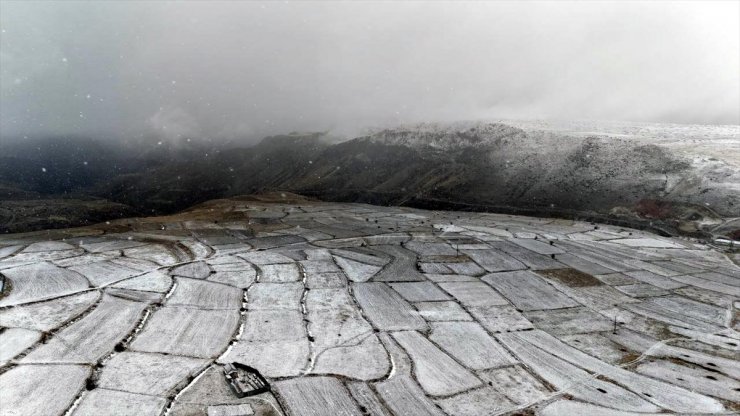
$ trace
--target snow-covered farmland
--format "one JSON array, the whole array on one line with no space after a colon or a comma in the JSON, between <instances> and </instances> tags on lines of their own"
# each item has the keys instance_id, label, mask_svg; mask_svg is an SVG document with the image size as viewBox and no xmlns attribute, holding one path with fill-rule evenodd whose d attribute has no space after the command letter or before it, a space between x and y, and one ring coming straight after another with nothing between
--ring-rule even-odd
<instances>
[{"instance_id":1,"label":"snow-covered farmland","mask_svg":"<svg viewBox=\"0 0 740 416\"><path fill-rule=\"evenodd\" d=\"M101 236L95 227L53 232L43 239L35 235L0 236L0 272L7 283L0 299L0 415L128 414L177 415L436 415L535 414L539 415L728 414L740 410L740 304L740 268L719 250L692 240L666 238L640 231L587 223L489 214L464 214L348 204L311 203L291 204L221 200L209 210L253 212L272 221L211 222L182 215L169 218L163 231L155 218L141 219L131 232ZM271 383L271 391L240 399L227 387L222 365L234 362L254 367ZM236 230L250 237L236 239Z\"/></svg>"}]
</instances>

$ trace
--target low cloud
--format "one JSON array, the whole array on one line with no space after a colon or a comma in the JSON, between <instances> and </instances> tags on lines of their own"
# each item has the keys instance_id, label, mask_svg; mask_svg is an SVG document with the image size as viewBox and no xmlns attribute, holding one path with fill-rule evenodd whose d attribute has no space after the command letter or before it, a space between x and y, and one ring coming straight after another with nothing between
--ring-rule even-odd
<instances>
[{"instance_id":1,"label":"low cloud","mask_svg":"<svg viewBox=\"0 0 740 416\"><path fill-rule=\"evenodd\" d=\"M480 119L599 119L712 124L740 124L740 35L738 2L237 2L21 2L0 2L0 135L4 138L44 134L75 134L117 138L142 137L169 139L185 136L254 140L265 135L293 131L331 131L341 135L372 127L414 122Z\"/></svg>"},{"instance_id":2,"label":"low cloud","mask_svg":"<svg viewBox=\"0 0 740 416\"><path fill-rule=\"evenodd\" d=\"M189 115L185 110L176 107L174 108L160 108L149 120L149 124L156 137L161 137L173 142L180 141L184 139L190 139L199 137L201 133L194 118Z\"/></svg>"}]
</instances>

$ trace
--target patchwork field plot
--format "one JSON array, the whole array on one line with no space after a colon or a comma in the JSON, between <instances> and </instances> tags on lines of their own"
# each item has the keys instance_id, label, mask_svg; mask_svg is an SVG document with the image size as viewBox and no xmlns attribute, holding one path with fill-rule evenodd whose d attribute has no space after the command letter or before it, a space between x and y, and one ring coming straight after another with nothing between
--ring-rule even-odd
<instances>
[{"instance_id":1,"label":"patchwork field plot","mask_svg":"<svg viewBox=\"0 0 740 416\"><path fill-rule=\"evenodd\" d=\"M504 215L445 212L304 201L299 204L220 200L173 217L139 219L125 232L105 226L0 237L0 273L7 283L0 297L0 415L136 415L173 416L422 415L445 416L514 415L592 415L735 414L740 408L740 268L716 247L610 226ZM251 366L268 380L271 390L254 396L237 397L227 383L222 370L228 362ZM208 221L220 212L244 212L244 220Z\"/></svg>"},{"instance_id":2,"label":"patchwork field plot","mask_svg":"<svg viewBox=\"0 0 740 416\"><path fill-rule=\"evenodd\" d=\"M0 306L31 303L31 302L43 300L83 291L89 287L87 279L76 272L55 266L45 262L37 263L3 270L3 274L13 290L0 301Z\"/></svg>"}]
</instances>

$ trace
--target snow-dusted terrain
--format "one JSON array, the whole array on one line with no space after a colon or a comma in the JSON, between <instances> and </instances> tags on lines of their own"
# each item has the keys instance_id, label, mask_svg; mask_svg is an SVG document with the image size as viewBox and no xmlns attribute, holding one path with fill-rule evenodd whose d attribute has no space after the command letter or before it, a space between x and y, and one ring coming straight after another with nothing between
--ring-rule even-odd
<instances>
[{"instance_id":1,"label":"snow-dusted terrain","mask_svg":"<svg viewBox=\"0 0 740 416\"><path fill-rule=\"evenodd\" d=\"M445 123L421 123L401 126L389 129L372 131L369 135L373 140L414 147L429 146L436 148L451 149L455 147L479 146L491 144L499 139L509 137L523 139L528 135L534 137L553 136L598 137L635 140L647 144L654 144L676 149L691 157L715 158L736 167L740 167L740 125L701 125L607 121L521 120L504 119L489 122L477 121L465 121ZM455 135L460 140L451 140ZM548 148L543 142L542 149Z\"/></svg>"},{"instance_id":2,"label":"snow-dusted terrain","mask_svg":"<svg viewBox=\"0 0 740 416\"><path fill-rule=\"evenodd\" d=\"M495 122L426 123L388 128L339 142L328 139L325 133L294 133L265 138L256 145L236 141L229 143L187 141L167 148L145 142L118 147L92 140L19 142L0 155L0 232L17 232L89 224L115 218L176 212L206 200L268 190L288 191L334 201L510 213L565 218L585 218L635 227L651 227L668 234L701 237L740 238L740 126L716 126L603 122L548 122L503 120Z\"/></svg>"},{"instance_id":3,"label":"snow-dusted terrain","mask_svg":"<svg viewBox=\"0 0 740 416\"><path fill-rule=\"evenodd\" d=\"M501 120L493 122L420 123L375 131L360 139L378 145L409 148L417 152L424 158L437 160L433 174L422 176L424 183L416 186L412 177L409 181L418 201L442 200L559 216L591 213L636 224L650 221L673 233L702 231L708 234L729 236L740 228L740 125L695 125L594 121L535 121Z\"/></svg>"},{"instance_id":4,"label":"snow-dusted terrain","mask_svg":"<svg viewBox=\"0 0 740 416\"><path fill-rule=\"evenodd\" d=\"M691 240L666 238L631 229L564 220L318 202L283 194L265 198L237 198L211 201L175 216L120 220L92 227L0 236L0 272L6 283L0 301L0 416L19 415L451 415L535 414L543 416L681 414L733 414L740 409L740 268L718 249ZM221 368L231 361L255 367L271 384L270 392L240 399L229 390Z\"/></svg>"}]
</instances>

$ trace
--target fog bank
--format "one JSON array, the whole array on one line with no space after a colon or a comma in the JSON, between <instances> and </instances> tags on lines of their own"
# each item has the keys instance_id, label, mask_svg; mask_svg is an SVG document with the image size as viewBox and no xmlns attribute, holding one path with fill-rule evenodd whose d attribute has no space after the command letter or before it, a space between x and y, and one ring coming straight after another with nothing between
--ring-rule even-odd
<instances>
[{"instance_id":1,"label":"fog bank","mask_svg":"<svg viewBox=\"0 0 740 416\"><path fill-rule=\"evenodd\" d=\"M254 139L273 133L310 130L352 134L365 127L417 122L480 119L596 119L740 125L740 2L477 2L465 3L379 2L345 3L321 2L0 2L0 134L5 139L30 135L76 134L115 138L142 136L159 140L185 137Z\"/></svg>"}]
</instances>

